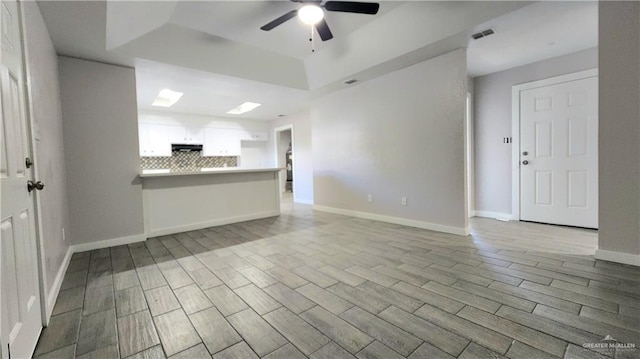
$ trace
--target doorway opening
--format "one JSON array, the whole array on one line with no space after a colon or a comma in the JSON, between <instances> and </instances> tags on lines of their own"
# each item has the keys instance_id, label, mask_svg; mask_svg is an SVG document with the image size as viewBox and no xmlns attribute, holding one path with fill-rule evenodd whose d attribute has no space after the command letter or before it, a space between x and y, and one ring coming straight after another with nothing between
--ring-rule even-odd
<instances>
[{"instance_id":1,"label":"doorway opening","mask_svg":"<svg viewBox=\"0 0 640 359\"><path fill-rule=\"evenodd\" d=\"M281 197L285 194L291 197L295 190L295 175L294 132L293 125L285 125L274 129L275 157L275 163L278 168L282 168L280 175L280 191Z\"/></svg>"}]
</instances>

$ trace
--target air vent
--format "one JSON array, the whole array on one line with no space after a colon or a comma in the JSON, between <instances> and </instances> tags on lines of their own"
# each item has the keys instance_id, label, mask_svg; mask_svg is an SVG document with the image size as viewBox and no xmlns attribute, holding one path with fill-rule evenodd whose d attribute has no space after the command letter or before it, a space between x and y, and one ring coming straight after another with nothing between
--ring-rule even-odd
<instances>
[{"instance_id":1,"label":"air vent","mask_svg":"<svg viewBox=\"0 0 640 359\"><path fill-rule=\"evenodd\" d=\"M352 80L348 80L344 82L345 84L349 85L357 82L359 80L355 79L350 79Z\"/></svg>"},{"instance_id":2,"label":"air vent","mask_svg":"<svg viewBox=\"0 0 640 359\"><path fill-rule=\"evenodd\" d=\"M484 37L492 35L495 33L493 29L488 29L483 31L475 33L471 35L472 39L477 40Z\"/></svg>"}]
</instances>

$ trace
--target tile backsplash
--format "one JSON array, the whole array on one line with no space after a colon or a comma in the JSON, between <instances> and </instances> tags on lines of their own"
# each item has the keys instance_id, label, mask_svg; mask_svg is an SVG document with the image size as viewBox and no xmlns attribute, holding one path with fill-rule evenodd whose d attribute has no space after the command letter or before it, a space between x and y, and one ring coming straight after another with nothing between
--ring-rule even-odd
<instances>
[{"instance_id":1,"label":"tile backsplash","mask_svg":"<svg viewBox=\"0 0 640 359\"><path fill-rule=\"evenodd\" d=\"M187 152L173 151L171 157L141 157L141 170L156 169L169 169L173 172L182 172L197 171L202 168L221 167L237 167L238 159L236 156L222 156L208 157L202 156L201 152Z\"/></svg>"}]
</instances>

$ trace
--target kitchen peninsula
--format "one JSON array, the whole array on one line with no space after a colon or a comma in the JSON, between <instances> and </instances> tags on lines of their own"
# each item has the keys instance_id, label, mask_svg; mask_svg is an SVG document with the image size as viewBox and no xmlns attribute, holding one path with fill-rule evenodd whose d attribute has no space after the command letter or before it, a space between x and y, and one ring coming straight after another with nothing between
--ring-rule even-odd
<instances>
[{"instance_id":1,"label":"kitchen peninsula","mask_svg":"<svg viewBox=\"0 0 640 359\"><path fill-rule=\"evenodd\" d=\"M168 170L144 170L140 176L142 181L145 225L145 231L148 237L165 235L232 223L280 215L280 206L279 173L282 168L262 168L222 167L220 168L204 168L198 171L184 172L172 172Z\"/></svg>"}]
</instances>

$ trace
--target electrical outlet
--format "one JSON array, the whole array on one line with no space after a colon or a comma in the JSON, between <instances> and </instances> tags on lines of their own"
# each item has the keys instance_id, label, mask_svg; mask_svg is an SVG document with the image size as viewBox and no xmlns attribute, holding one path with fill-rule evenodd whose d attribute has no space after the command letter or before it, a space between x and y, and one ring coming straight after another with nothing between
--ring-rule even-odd
<instances>
[{"instance_id":1,"label":"electrical outlet","mask_svg":"<svg viewBox=\"0 0 640 359\"><path fill-rule=\"evenodd\" d=\"M62 240L65 241L66 241L66 238L65 229L63 226L62 231Z\"/></svg>"},{"instance_id":2,"label":"electrical outlet","mask_svg":"<svg viewBox=\"0 0 640 359\"><path fill-rule=\"evenodd\" d=\"M407 206L407 199L406 197L402 197L401 199L401 203L403 206Z\"/></svg>"},{"instance_id":3,"label":"electrical outlet","mask_svg":"<svg viewBox=\"0 0 640 359\"><path fill-rule=\"evenodd\" d=\"M373 199L372 194L368 194L368 202L373 202Z\"/></svg>"}]
</instances>

